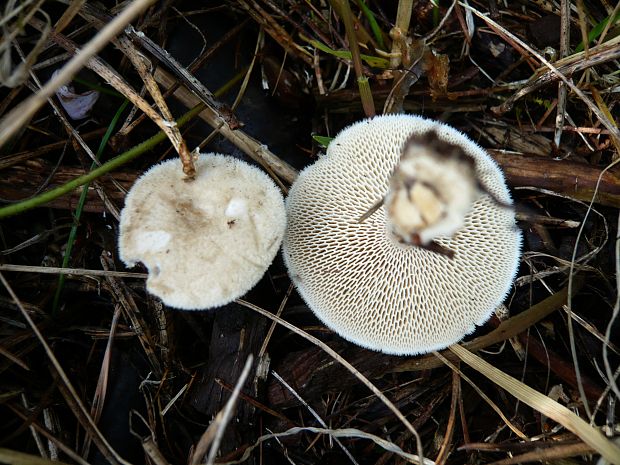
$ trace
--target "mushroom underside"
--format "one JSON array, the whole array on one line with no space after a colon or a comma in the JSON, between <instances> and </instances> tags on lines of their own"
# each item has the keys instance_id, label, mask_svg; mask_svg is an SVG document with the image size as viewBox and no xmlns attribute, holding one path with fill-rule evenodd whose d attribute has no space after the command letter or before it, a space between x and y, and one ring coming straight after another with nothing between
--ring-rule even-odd
<instances>
[{"instance_id":1,"label":"mushroom underside","mask_svg":"<svg viewBox=\"0 0 620 465\"><path fill-rule=\"evenodd\" d=\"M390 176L400 157L400 147L412 133L436 129L442 138L464 144L464 148L476 161L476 172L491 194L509 205L511 200L501 172L493 161L481 148L454 129L436 122L417 117L403 115L376 118L358 123L346 129L331 142L327 154L303 171L292 188L287 199L288 226L283 245L285 262L300 294L319 319L346 339L368 348L394 354L417 354L439 349L455 343L488 319L493 310L503 301L513 281L519 259L521 236L515 225L513 209L500 206L488 196L480 196L464 219L464 226L451 237L438 238L437 243L455 252L453 259L421 248L403 245L394 240L388 229L385 208L381 208L361 224L357 221L387 190Z\"/></svg>"}]
</instances>

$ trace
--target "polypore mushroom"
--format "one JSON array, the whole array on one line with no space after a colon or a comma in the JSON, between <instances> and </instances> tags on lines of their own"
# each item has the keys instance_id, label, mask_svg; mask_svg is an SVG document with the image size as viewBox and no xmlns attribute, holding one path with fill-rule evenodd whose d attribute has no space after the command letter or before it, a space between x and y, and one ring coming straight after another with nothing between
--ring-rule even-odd
<instances>
[{"instance_id":1,"label":"polypore mushroom","mask_svg":"<svg viewBox=\"0 0 620 465\"><path fill-rule=\"evenodd\" d=\"M140 260L148 269L147 290L172 307L191 310L222 306L243 295L259 281L277 253L285 230L286 218L282 194L272 180L261 170L235 158L216 154L199 155L195 163L196 175L193 181L186 180L179 159L169 160L153 167L136 181L126 198L125 206L121 213L119 240L119 256L130 267Z\"/></svg>"},{"instance_id":2,"label":"polypore mushroom","mask_svg":"<svg viewBox=\"0 0 620 465\"><path fill-rule=\"evenodd\" d=\"M346 339L365 347L393 354L418 354L443 348L458 341L488 319L497 305L503 301L513 281L519 261L521 236L515 224L512 201L500 169L484 150L458 131L442 123L414 116L392 115L363 121L346 128L330 143L326 155L300 173L287 198L288 225L283 244L285 262L300 294L319 319ZM458 206L463 217L456 227L443 226L424 235L426 222L406 224L406 215L388 217L388 207L393 207L394 197L386 196L407 141L411 138L433 132L438 141L456 146L471 160L474 187L465 193L473 203L466 208ZM415 195L421 196L417 205L429 215L425 220L431 227L449 216L452 198L442 198L447 189L439 183L448 179L439 177L417 193L409 192L412 185L405 184L408 201L415 200ZM419 246L430 242L451 253L445 255ZM385 197L385 204L371 215L365 215L371 205ZM412 229L418 236L417 242L403 239ZM405 233L394 226L400 222L405 226ZM438 170L450 170L450 166L438 164ZM440 208L440 215L433 216L434 208ZM449 186L461 185L451 180Z\"/></svg>"}]
</instances>

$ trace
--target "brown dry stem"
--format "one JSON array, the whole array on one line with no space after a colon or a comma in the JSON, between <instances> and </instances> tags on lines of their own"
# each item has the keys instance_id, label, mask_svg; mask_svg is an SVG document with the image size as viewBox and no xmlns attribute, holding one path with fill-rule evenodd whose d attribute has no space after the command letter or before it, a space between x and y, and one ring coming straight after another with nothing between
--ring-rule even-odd
<instances>
[{"instance_id":1,"label":"brown dry stem","mask_svg":"<svg viewBox=\"0 0 620 465\"><path fill-rule=\"evenodd\" d=\"M109 23L88 43L80 49L80 53L75 55L62 69L57 75L46 83L41 90L11 110L0 122L0 145L6 143L13 134L22 127L53 94L61 86L68 83L75 74L101 49L109 43L111 39L123 30L123 28L149 6L155 0L133 0L131 4Z\"/></svg>"}]
</instances>

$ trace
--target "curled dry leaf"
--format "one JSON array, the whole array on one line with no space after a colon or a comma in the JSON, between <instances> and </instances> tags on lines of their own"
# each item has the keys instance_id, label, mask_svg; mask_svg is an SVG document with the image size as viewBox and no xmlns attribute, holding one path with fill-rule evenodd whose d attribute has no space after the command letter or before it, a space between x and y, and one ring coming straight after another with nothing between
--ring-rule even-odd
<instances>
[{"instance_id":1,"label":"curled dry leaf","mask_svg":"<svg viewBox=\"0 0 620 465\"><path fill-rule=\"evenodd\" d=\"M77 120L86 118L99 98L100 94L98 91L92 90L81 93L77 93L71 83L60 87L56 90L56 95L60 103L72 120ZM59 71L57 69L52 76L56 77Z\"/></svg>"}]
</instances>

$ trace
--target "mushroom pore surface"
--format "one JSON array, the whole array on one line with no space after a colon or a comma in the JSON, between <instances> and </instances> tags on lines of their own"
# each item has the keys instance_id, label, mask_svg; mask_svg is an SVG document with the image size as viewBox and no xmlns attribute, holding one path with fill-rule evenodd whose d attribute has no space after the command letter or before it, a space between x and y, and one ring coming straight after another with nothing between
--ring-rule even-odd
<instances>
[{"instance_id":1,"label":"mushroom pore surface","mask_svg":"<svg viewBox=\"0 0 620 465\"><path fill-rule=\"evenodd\" d=\"M261 170L235 158L216 154L199 155L195 165L197 174L193 181L185 181L179 159L169 160L153 167L138 180L127 195L125 206L121 214L119 242L119 256L129 267L140 261L150 270L146 289L163 300L167 305L182 309L200 309L221 306L243 295L259 281L277 253L284 233L286 218L282 194L272 180Z\"/></svg>"},{"instance_id":2,"label":"mushroom pore surface","mask_svg":"<svg viewBox=\"0 0 620 465\"><path fill-rule=\"evenodd\" d=\"M441 140L461 145L466 154L474 159L478 178L488 191L504 204L513 204L502 173L486 152L460 132L444 124L416 116L392 115L361 121L345 129L330 143L326 155L300 173L287 198L288 225L283 244L283 253L290 274L300 294L317 316L329 327L348 340L368 348L392 354L416 354L441 349L458 341L488 319L497 305L503 301L514 279L520 256L521 235L516 227L513 210L499 205L487 195L480 195L465 217L464 224L452 237L437 237L437 243L454 251L453 259L422 248L400 244L389 231L384 206L360 224L357 220L387 192L391 175L400 158L405 141L413 134L435 130Z\"/></svg>"}]
</instances>

